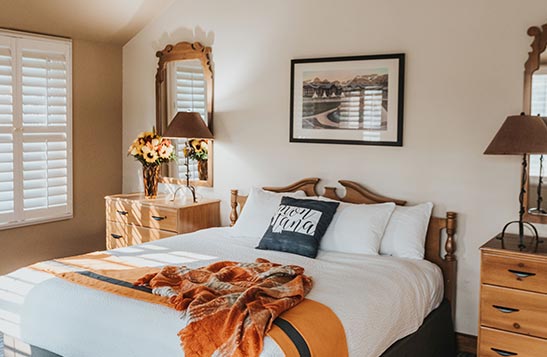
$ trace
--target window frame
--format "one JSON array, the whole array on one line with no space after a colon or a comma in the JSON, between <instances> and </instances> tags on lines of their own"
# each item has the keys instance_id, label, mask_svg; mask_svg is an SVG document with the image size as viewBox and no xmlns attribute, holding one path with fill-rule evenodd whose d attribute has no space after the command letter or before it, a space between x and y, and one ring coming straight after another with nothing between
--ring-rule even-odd
<instances>
[{"instance_id":1,"label":"window frame","mask_svg":"<svg viewBox=\"0 0 547 357\"><path fill-rule=\"evenodd\" d=\"M12 62L13 114L13 121L11 129L13 136L12 140L13 146L13 159L14 209L12 213L0 217L0 231L20 227L71 219L74 217L73 196L73 63L72 40L67 38L9 30L0 28L0 38L9 38L11 43ZM49 207L35 210L24 210L23 163L23 134L28 133L37 133L36 128L29 127L25 128L23 124L22 66L21 62L22 56L22 47L20 43L27 44L27 48L39 51L49 50L56 51L62 46L66 47L62 50L66 56L66 126L62 132L66 134L67 152L66 160L67 174L67 199L66 208ZM38 127L44 131L38 131L38 134L47 133L53 127L47 125ZM33 43L36 47L30 47L27 43ZM3 219L9 216L13 219Z\"/></svg>"}]
</instances>

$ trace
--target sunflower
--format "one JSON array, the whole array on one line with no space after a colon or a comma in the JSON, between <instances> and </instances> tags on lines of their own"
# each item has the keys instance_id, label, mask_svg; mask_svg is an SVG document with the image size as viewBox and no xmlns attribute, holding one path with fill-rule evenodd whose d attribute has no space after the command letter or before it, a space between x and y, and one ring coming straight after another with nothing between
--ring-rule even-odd
<instances>
[{"instance_id":1,"label":"sunflower","mask_svg":"<svg viewBox=\"0 0 547 357\"><path fill-rule=\"evenodd\" d=\"M154 131L149 131L141 132L128 148L128 154L134 157L144 165L158 165L175 159L174 147L170 140L161 137Z\"/></svg>"},{"instance_id":2,"label":"sunflower","mask_svg":"<svg viewBox=\"0 0 547 357\"><path fill-rule=\"evenodd\" d=\"M147 163L155 163L158 159L158 153L154 150L145 153L144 158Z\"/></svg>"},{"instance_id":3,"label":"sunflower","mask_svg":"<svg viewBox=\"0 0 547 357\"><path fill-rule=\"evenodd\" d=\"M187 142L185 156L187 156L191 159L199 161L204 161L208 159L208 147L207 140L199 139L192 139Z\"/></svg>"},{"instance_id":4,"label":"sunflower","mask_svg":"<svg viewBox=\"0 0 547 357\"><path fill-rule=\"evenodd\" d=\"M158 150L158 153L160 157L164 159L168 159L171 155L173 152L173 146L161 145Z\"/></svg>"}]
</instances>

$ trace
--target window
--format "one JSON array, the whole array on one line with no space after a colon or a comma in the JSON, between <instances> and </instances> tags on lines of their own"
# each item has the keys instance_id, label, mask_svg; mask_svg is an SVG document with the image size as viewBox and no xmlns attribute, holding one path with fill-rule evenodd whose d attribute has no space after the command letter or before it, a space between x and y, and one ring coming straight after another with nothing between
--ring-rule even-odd
<instances>
[{"instance_id":1,"label":"window","mask_svg":"<svg viewBox=\"0 0 547 357\"><path fill-rule=\"evenodd\" d=\"M48 221L72 218L72 119L71 44L70 40L0 30L0 229Z\"/></svg>"}]
</instances>

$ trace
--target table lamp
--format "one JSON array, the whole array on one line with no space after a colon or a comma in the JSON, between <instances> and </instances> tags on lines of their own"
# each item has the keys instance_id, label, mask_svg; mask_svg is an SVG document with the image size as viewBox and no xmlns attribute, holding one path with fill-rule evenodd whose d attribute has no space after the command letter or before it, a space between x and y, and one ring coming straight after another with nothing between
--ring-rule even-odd
<instances>
[{"instance_id":1,"label":"table lamp","mask_svg":"<svg viewBox=\"0 0 547 357\"><path fill-rule=\"evenodd\" d=\"M527 176L527 158L528 154L540 154L547 153L547 126L545 118L537 116L522 115L508 116L483 154L504 155L522 155L522 169L521 184L519 198L520 207L519 214L519 220L508 222L504 227L499 237L503 240L506 229L513 224L518 224L519 232L519 249L522 250L526 247L524 243L524 225L530 227L537 246L539 242L537 229L529 222L523 221L523 217L525 212L524 203L525 187Z\"/></svg>"},{"instance_id":2,"label":"table lamp","mask_svg":"<svg viewBox=\"0 0 547 357\"><path fill-rule=\"evenodd\" d=\"M189 139L215 139L209 128L205 124L200 114L196 112L178 112L172 120L163 135L163 137L170 138L187 138L187 144ZM186 176L186 187L192 192L193 203L197 202L196 198L195 187L190 184L189 157L185 156ZM176 192L173 198L175 198Z\"/></svg>"}]
</instances>

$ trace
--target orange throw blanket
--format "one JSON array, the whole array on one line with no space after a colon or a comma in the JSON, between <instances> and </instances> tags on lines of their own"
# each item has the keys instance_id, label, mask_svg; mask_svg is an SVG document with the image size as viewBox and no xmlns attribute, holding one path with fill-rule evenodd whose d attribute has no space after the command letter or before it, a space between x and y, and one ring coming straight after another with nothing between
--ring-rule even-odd
<instances>
[{"instance_id":1,"label":"orange throw blanket","mask_svg":"<svg viewBox=\"0 0 547 357\"><path fill-rule=\"evenodd\" d=\"M282 266L263 259L257 259L255 263L240 263L228 261L217 262L206 267L191 269L184 267L166 266L159 273L148 274L136 281L135 285L151 287L155 294L167 297L175 309L185 312L189 324L178 333L186 356L209 356L214 354L220 356L258 356L262 350L264 337L274 321L280 314L301 302L312 287L312 279L305 275L302 267L291 265Z\"/></svg>"}]
</instances>

